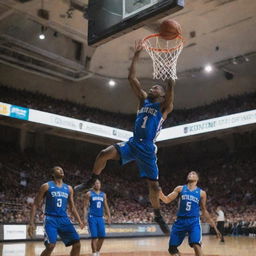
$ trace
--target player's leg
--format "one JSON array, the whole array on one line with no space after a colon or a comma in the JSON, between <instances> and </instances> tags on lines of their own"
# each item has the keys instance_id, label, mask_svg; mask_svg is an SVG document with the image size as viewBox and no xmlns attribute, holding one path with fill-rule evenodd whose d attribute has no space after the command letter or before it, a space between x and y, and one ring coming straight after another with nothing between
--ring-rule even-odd
<instances>
[{"instance_id":1,"label":"player's leg","mask_svg":"<svg viewBox=\"0 0 256 256\"><path fill-rule=\"evenodd\" d=\"M98 254L96 253L97 251L97 243L98 239L96 238L92 238L91 243L92 255L95 256Z\"/></svg>"},{"instance_id":2,"label":"player's leg","mask_svg":"<svg viewBox=\"0 0 256 256\"><path fill-rule=\"evenodd\" d=\"M157 222L161 229L163 233L168 234L170 233L169 228L164 219L161 215L160 210L160 203L159 196L160 188L158 180L158 173L159 173L157 164L156 157L152 157L152 158L147 157L145 158L142 154L140 157L136 159L136 162L138 166L140 172L140 176L147 179L147 181L149 192L149 198L152 206L154 210L154 215L155 215L154 219L156 223Z\"/></svg>"},{"instance_id":3,"label":"player's leg","mask_svg":"<svg viewBox=\"0 0 256 256\"><path fill-rule=\"evenodd\" d=\"M82 191L89 188L93 183L99 176L102 171L105 167L108 160L120 160L121 164L125 164L133 160L134 160L132 150L127 142L121 142L123 143L118 143L107 148L101 151L96 158L93 169L92 177L85 183L83 183L79 185L74 188L76 192Z\"/></svg>"},{"instance_id":4,"label":"player's leg","mask_svg":"<svg viewBox=\"0 0 256 256\"><path fill-rule=\"evenodd\" d=\"M55 244L46 244L45 247L46 247L44 251L39 255L41 256L50 256L53 251L55 247Z\"/></svg>"},{"instance_id":5,"label":"player's leg","mask_svg":"<svg viewBox=\"0 0 256 256\"><path fill-rule=\"evenodd\" d=\"M200 220L200 218L193 218L189 220L186 220L190 222L189 232L188 230L189 241L189 245L194 249L195 253L196 256L203 256L203 253L201 248L202 236L202 230Z\"/></svg>"},{"instance_id":6,"label":"player's leg","mask_svg":"<svg viewBox=\"0 0 256 256\"><path fill-rule=\"evenodd\" d=\"M186 234L186 227L183 222L182 220L176 220L172 227L171 233L170 235L169 246L168 250L171 256L180 256L180 251L179 253L178 247L180 246L184 239Z\"/></svg>"},{"instance_id":7,"label":"player's leg","mask_svg":"<svg viewBox=\"0 0 256 256\"><path fill-rule=\"evenodd\" d=\"M148 186L149 190L149 197L151 204L154 209L159 209L160 207L160 203L159 196L160 188L159 183L158 181L150 180L147 179Z\"/></svg>"},{"instance_id":8,"label":"player's leg","mask_svg":"<svg viewBox=\"0 0 256 256\"><path fill-rule=\"evenodd\" d=\"M100 175L102 171L105 167L108 160L119 160L120 157L118 152L115 146L111 145L105 149L101 150L99 154L98 154L94 163L93 170L93 174L98 175Z\"/></svg>"},{"instance_id":9,"label":"player's leg","mask_svg":"<svg viewBox=\"0 0 256 256\"><path fill-rule=\"evenodd\" d=\"M105 229L105 223L103 218L102 217L98 217L100 218L97 218L97 224L98 236L97 247L96 251L98 254L97 256L99 255L100 250L103 244L105 236L106 236Z\"/></svg>"},{"instance_id":10,"label":"player's leg","mask_svg":"<svg viewBox=\"0 0 256 256\"><path fill-rule=\"evenodd\" d=\"M218 221L217 224L217 229L220 231L221 235L221 242L225 242L224 237L224 221Z\"/></svg>"},{"instance_id":11,"label":"player's leg","mask_svg":"<svg viewBox=\"0 0 256 256\"><path fill-rule=\"evenodd\" d=\"M105 167L108 160L117 160L119 159L119 155L117 149L115 148L116 147L112 145L104 149L97 155L94 165L91 178L86 182L81 184L74 187L75 192L80 192L91 187L91 186L98 177L99 179L99 176L102 171Z\"/></svg>"},{"instance_id":12,"label":"player's leg","mask_svg":"<svg viewBox=\"0 0 256 256\"><path fill-rule=\"evenodd\" d=\"M203 254L202 250L201 245L197 244L193 244L192 246L195 252L195 255L198 256L203 256Z\"/></svg>"},{"instance_id":13,"label":"player's leg","mask_svg":"<svg viewBox=\"0 0 256 256\"><path fill-rule=\"evenodd\" d=\"M96 256L97 248L98 233L97 222L97 217L88 217L88 227L91 238L91 247L93 255L93 256L95 255Z\"/></svg>"},{"instance_id":14,"label":"player's leg","mask_svg":"<svg viewBox=\"0 0 256 256\"><path fill-rule=\"evenodd\" d=\"M80 241L77 242L72 245L71 253L70 251L70 256L79 256L80 255L80 251L81 247Z\"/></svg>"},{"instance_id":15,"label":"player's leg","mask_svg":"<svg viewBox=\"0 0 256 256\"><path fill-rule=\"evenodd\" d=\"M100 251L104 241L104 238L99 238L97 242L97 247L96 252L99 254L96 256L99 256Z\"/></svg>"},{"instance_id":16,"label":"player's leg","mask_svg":"<svg viewBox=\"0 0 256 256\"><path fill-rule=\"evenodd\" d=\"M46 216L44 220L44 243L46 248L45 249L41 254L40 256L50 256L53 251L54 250L57 239L57 227L56 218L48 216Z\"/></svg>"},{"instance_id":17,"label":"player's leg","mask_svg":"<svg viewBox=\"0 0 256 256\"><path fill-rule=\"evenodd\" d=\"M65 245L66 247L71 246L72 246L71 253L70 251L70 256L79 256L80 252L80 247L81 247L80 243L80 239L79 235L76 230L74 226L68 217L59 217L59 221L60 223L58 229L57 228L58 234L59 236Z\"/></svg>"}]
</instances>

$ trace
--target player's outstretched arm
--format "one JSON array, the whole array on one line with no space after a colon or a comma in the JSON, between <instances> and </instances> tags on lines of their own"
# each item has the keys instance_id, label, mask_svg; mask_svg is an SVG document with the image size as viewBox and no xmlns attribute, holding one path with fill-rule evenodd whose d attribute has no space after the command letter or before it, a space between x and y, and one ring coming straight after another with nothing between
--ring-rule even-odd
<instances>
[{"instance_id":1,"label":"player's outstretched arm","mask_svg":"<svg viewBox=\"0 0 256 256\"><path fill-rule=\"evenodd\" d=\"M107 216L107 221L110 226L111 223L111 217L110 210L107 200L106 194L104 194L104 208L106 212Z\"/></svg>"},{"instance_id":2,"label":"player's outstretched arm","mask_svg":"<svg viewBox=\"0 0 256 256\"><path fill-rule=\"evenodd\" d=\"M168 81L167 88L165 96L165 99L163 103L162 104L162 108L163 118L166 119L168 114L172 112L173 108L174 98L174 90L175 80L169 79Z\"/></svg>"},{"instance_id":3,"label":"player's outstretched arm","mask_svg":"<svg viewBox=\"0 0 256 256\"><path fill-rule=\"evenodd\" d=\"M87 213L89 205L90 195L90 191L88 191L85 195L85 197L83 203L83 217L86 223L87 220Z\"/></svg>"},{"instance_id":4,"label":"player's outstretched arm","mask_svg":"<svg viewBox=\"0 0 256 256\"><path fill-rule=\"evenodd\" d=\"M83 229L85 225L84 222L82 222L77 210L74 203L74 192L72 187L70 185L69 188L70 194L68 200L71 213L73 214L78 222L81 229Z\"/></svg>"},{"instance_id":5,"label":"player's outstretched arm","mask_svg":"<svg viewBox=\"0 0 256 256\"><path fill-rule=\"evenodd\" d=\"M136 76L136 65L139 58L140 52L141 52L143 48L142 43L140 40L139 43L135 45L135 51L129 71L128 79L130 83L132 89L137 97L139 98L140 102L146 99L147 97L147 93L143 90L139 81Z\"/></svg>"},{"instance_id":6,"label":"player's outstretched arm","mask_svg":"<svg viewBox=\"0 0 256 256\"><path fill-rule=\"evenodd\" d=\"M165 196L162 191L162 190L160 191L159 196L162 201L167 204L175 200L181 191L182 190L182 186L177 186L169 195Z\"/></svg>"},{"instance_id":7,"label":"player's outstretched arm","mask_svg":"<svg viewBox=\"0 0 256 256\"><path fill-rule=\"evenodd\" d=\"M205 217L207 221L214 229L218 238L220 239L221 238L221 234L217 228L215 223L211 217L206 207L207 196L206 192L202 190L201 193L201 197L200 204L203 218L204 217Z\"/></svg>"},{"instance_id":8,"label":"player's outstretched arm","mask_svg":"<svg viewBox=\"0 0 256 256\"><path fill-rule=\"evenodd\" d=\"M37 195L32 206L30 213L30 219L28 229L28 235L32 238L34 233L35 227L35 223L34 223L36 211L40 206L45 194L48 189L48 184L46 183L41 186Z\"/></svg>"}]
</instances>

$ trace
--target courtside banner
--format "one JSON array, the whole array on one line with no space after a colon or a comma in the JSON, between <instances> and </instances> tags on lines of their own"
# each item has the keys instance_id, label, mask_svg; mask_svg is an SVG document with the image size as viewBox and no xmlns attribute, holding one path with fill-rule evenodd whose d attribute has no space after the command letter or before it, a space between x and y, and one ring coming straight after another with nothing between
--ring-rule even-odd
<instances>
[{"instance_id":1,"label":"courtside banner","mask_svg":"<svg viewBox=\"0 0 256 256\"><path fill-rule=\"evenodd\" d=\"M21 240L26 239L26 234L27 232L26 225L4 225L4 229L3 236L4 240Z\"/></svg>"},{"instance_id":2,"label":"courtside banner","mask_svg":"<svg viewBox=\"0 0 256 256\"><path fill-rule=\"evenodd\" d=\"M10 110L10 117L11 117L24 120L28 120L29 114L29 109L27 108L22 107L14 105L11 105Z\"/></svg>"},{"instance_id":3,"label":"courtside banner","mask_svg":"<svg viewBox=\"0 0 256 256\"><path fill-rule=\"evenodd\" d=\"M10 106L12 105L0 102L0 115L10 116Z\"/></svg>"},{"instance_id":4,"label":"courtside banner","mask_svg":"<svg viewBox=\"0 0 256 256\"><path fill-rule=\"evenodd\" d=\"M246 125L252 124L256 123L256 110L248 111L230 115L220 117L201 121L173 127L164 129L161 132L157 140L157 141L161 141L179 138L194 135L210 132Z\"/></svg>"},{"instance_id":5,"label":"courtside banner","mask_svg":"<svg viewBox=\"0 0 256 256\"><path fill-rule=\"evenodd\" d=\"M58 115L45 112L36 110L30 109L29 116L29 121L43 124L53 126L70 130L77 131L93 135L124 141L128 140L132 135L132 132L127 131L107 126L84 121L76 119Z\"/></svg>"},{"instance_id":6,"label":"courtside banner","mask_svg":"<svg viewBox=\"0 0 256 256\"><path fill-rule=\"evenodd\" d=\"M107 237L117 238L120 237L135 237L158 236L164 236L158 225L154 224L112 224L110 225L106 225L106 231ZM6 236L0 236L0 241L12 240L44 240L44 229L42 224L37 224L33 239L26 235L27 225L18 224L16 225L3 225L4 230L8 229L11 232ZM90 238L89 232L87 226L81 230L78 225L74 225L81 238ZM205 223L202 223L202 234L209 234L210 228L209 224ZM10 234L14 234L11 237Z\"/></svg>"},{"instance_id":7,"label":"courtside banner","mask_svg":"<svg viewBox=\"0 0 256 256\"><path fill-rule=\"evenodd\" d=\"M0 102L0 115L3 115L38 123L80 132L102 137L114 139L118 141L127 141L133 134L132 132L112 127L85 121L50 113L21 107ZM225 116L214 118L192 123L172 127L163 129L157 139L157 142L174 139L216 131L256 123L256 110L248 111Z\"/></svg>"},{"instance_id":8,"label":"courtside banner","mask_svg":"<svg viewBox=\"0 0 256 256\"><path fill-rule=\"evenodd\" d=\"M24 243L17 243L13 244L13 243L11 244L3 244L3 248L2 253L1 255L6 256L26 256L26 244Z\"/></svg>"}]
</instances>

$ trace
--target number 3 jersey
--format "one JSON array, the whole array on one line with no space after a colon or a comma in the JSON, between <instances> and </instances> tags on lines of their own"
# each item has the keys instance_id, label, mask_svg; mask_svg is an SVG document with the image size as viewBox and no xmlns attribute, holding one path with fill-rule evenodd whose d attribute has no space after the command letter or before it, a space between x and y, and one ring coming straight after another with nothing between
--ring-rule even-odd
<instances>
[{"instance_id":1,"label":"number 3 jersey","mask_svg":"<svg viewBox=\"0 0 256 256\"><path fill-rule=\"evenodd\" d=\"M187 185L184 185L179 195L179 207L177 215L179 217L200 217L200 199L201 189L198 187L192 191L188 189Z\"/></svg>"},{"instance_id":2,"label":"number 3 jersey","mask_svg":"<svg viewBox=\"0 0 256 256\"><path fill-rule=\"evenodd\" d=\"M48 191L46 192L45 201L45 214L50 216L65 217L67 216L67 212L66 214L68 203L68 198L70 193L69 188L67 184L63 183L61 187L57 186L54 181L49 181L48 184Z\"/></svg>"},{"instance_id":3,"label":"number 3 jersey","mask_svg":"<svg viewBox=\"0 0 256 256\"><path fill-rule=\"evenodd\" d=\"M135 123L134 132L134 140L138 141L139 142L145 141L146 142L154 142L156 138L160 132L162 125L163 121L162 114L160 108L160 103L152 103L149 99L145 99L143 104L139 111L138 111Z\"/></svg>"},{"instance_id":4,"label":"number 3 jersey","mask_svg":"<svg viewBox=\"0 0 256 256\"><path fill-rule=\"evenodd\" d=\"M104 211L104 192L96 193L95 191L91 190L90 193L90 197L89 212L88 216L101 217L103 217Z\"/></svg>"}]
</instances>

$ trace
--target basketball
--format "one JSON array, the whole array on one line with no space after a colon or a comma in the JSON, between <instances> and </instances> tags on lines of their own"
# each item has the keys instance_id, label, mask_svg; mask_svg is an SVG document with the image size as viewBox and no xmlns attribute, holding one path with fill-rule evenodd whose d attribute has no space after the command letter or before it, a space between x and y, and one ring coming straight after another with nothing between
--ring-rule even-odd
<instances>
[{"instance_id":1,"label":"basketball","mask_svg":"<svg viewBox=\"0 0 256 256\"><path fill-rule=\"evenodd\" d=\"M161 23L159 31L161 37L166 40L172 40L176 38L177 36L181 34L181 28L180 24L176 21L171 19L166 19L168 20L165 20Z\"/></svg>"}]
</instances>

